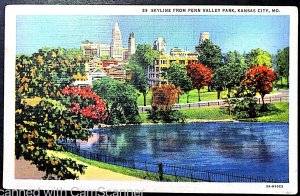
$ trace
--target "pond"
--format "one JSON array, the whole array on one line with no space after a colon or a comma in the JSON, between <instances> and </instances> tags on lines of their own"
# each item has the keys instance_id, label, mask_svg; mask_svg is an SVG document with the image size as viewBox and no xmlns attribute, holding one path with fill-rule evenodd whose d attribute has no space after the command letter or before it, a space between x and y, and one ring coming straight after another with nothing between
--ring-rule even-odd
<instances>
[{"instance_id":1,"label":"pond","mask_svg":"<svg viewBox=\"0 0 300 196\"><path fill-rule=\"evenodd\" d=\"M104 153L118 157L140 161L169 164L180 166L191 166L194 168L215 172L222 172L243 175L259 176L274 179L280 179L280 182L288 182L288 132L289 128L287 123L227 123L193 123L126 126L114 127L98 129L93 130L93 136L86 142L80 142L80 148L94 152Z\"/></svg>"}]
</instances>

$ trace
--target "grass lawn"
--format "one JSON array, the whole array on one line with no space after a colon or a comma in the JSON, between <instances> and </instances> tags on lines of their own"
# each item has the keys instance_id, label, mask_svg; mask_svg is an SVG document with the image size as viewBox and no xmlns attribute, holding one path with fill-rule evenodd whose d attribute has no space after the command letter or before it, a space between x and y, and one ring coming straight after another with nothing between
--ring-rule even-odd
<instances>
[{"instance_id":1,"label":"grass lawn","mask_svg":"<svg viewBox=\"0 0 300 196\"><path fill-rule=\"evenodd\" d=\"M268 106L270 109L269 111L265 112L258 112L259 117L254 118L240 119L239 119L240 121L259 122L289 122L289 103L287 102L282 102L278 103L268 104Z\"/></svg>"},{"instance_id":2,"label":"grass lawn","mask_svg":"<svg viewBox=\"0 0 300 196\"><path fill-rule=\"evenodd\" d=\"M217 100L217 93L216 91L210 92L208 92L207 87L204 88L200 90L200 95L201 101ZM189 101L190 103L194 102L198 102L198 92L196 89L189 91ZM152 93L153 92L149 91L146 97L146 105L150 105L151 97L152 97ZM187 101L187 94L185 93L180 96L180 103L186 103ZM138 97L137 102L140 107L141 106L143 105L143 96L142 94ZM220 97L226 97L227 93L227 91L222 91Z\"/></svg>"},{"instance_id":3,"label":"grass lawn","mask_svg":"<svg viewBox=\"0 0 300 196\"><path fill-rule=\"evenodd\" d=\"M210 92L208 92L207 87L204 88L200 90L200 95L201 101L204 101L217 100L217 93L216 91ZM196 89L189 91L189 103L198 102L198 92ZM152 103L150 103L152 95L152 93L153 92L149 91L146 97L146 105L150 105ZM187 94L185 93L180 96L180 103L187 103ZM138 97L137 102L139 106L143 106L144 102L143 96L142 94ZM221 100L223 98L227 98L227 90L221 92L220 96ZM277 90L273 89L273 91L269 94L273 94L277 93ZM231 96L233 96L234 90L231 91ZM259 93L256 94L259 95Z\"/></svg>"},{"instance_id":4,"label":"grass lawn","mask_svg":"<svg viewBox=\"0 0 300 196\"><path fill-rule=\"evenodd\" d=\"M218 107L214 107L212 108L204 108L190 109L178 110L186 117L187 121L187 122L195 120L206 121L221 121L225 120L230 121L235 119L235 116L231 116L227 114L226 113L223 108ZM270 104L271 111L260 113L260 117L254 118L243 119L239 119L237 120L245 121L266 122L288 122L289 118L289 103L287 102L282 102L280 103L276 103ZM142 123L151 123L151 121L147 119L148 114L146 113L140 113L140 118L141 116Z\"/></svg>"},{"instance_id":5,"label":"grass lawn","mask_svg":"<svg viewBox=\"0 0 300 196\"><path fill-rule=\"evenodd\" d=\"M289 120L289 103L287 102L282 102L280 103L276 103L272 104L276 109L278 111L272 111L264 113L264 115L260 117L256 118L258 122L288 122Z\"/></svg>"},{"instance_id":6,"label":"grass lawn","mask_svg":"<svg viewBox=\"0 0 300 196\"><path fill-rule=\"evenodd\" d=\"M116 173L123 174L129 176L135 177L140 179L144 179L154 181L159 181L159 175L156 173L143 171L141 170L137 170L129 168L126 168L119 166L109 164L88 159L85 158L74 154L69 152L55 152L53 151L50 153L61 158L70 158L80 163L81 162L88 166L88 167L87 171L89 168L90 170L88 173L91 175L90 173L97 172L97 168L99 168L111 171ZM163 174L164 181L172 182L179 181L187 182L192 180L186 178L167 175ZM85 176L85 180L86 179L90 178L87 176ZM91 171L90 167L91 168L92 166L93 170ZM135 178L131 179L132 181ZM85 175L80 175L83 176Z\"/></svg>"},{"instance_id":7,"label":"grass lawn","mask_svg":"<svg viewBox=\"0 0 300 196\"><path fill-rule=\"evenodd\" d=\"M283 77L282 79L282 84L280 79L279 79L274 86L278 88L280 88L287 89L288 87L287 81L286 77Z\"/></svg>"},{"instance_id":8,"label":"grass lawn","mask_svg":"<svg viewBox=\"0 0 300 196\"><path fill-rule=\"evenodd\" d=\"M220 108L201 108L199 109L191 109L179 110L187 117L185 118L190 119L209 120L226 120L234 118L222 111L224 110Z\"/></svg>"}]
</instances>

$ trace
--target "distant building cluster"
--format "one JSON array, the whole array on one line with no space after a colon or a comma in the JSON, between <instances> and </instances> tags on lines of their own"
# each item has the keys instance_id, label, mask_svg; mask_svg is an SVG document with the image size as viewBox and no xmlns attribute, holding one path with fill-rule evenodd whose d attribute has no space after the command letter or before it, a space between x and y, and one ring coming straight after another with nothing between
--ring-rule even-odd
<instances>
[{"instance_id":1,"label":"distant building cluster","mask_svg":"<svg viewBox=\"0 0 300 196\"><path fill-rule=\"evenodd\" d=\"M81 74L74 75L75 80L75 85L91 85L94 80L107 76L120 80L131 79L131 70L127 69L124 67L131 55L135 54L136 50L136 40L133 32L130 33L128 39L128 48L123 47L122 42L122 34L118 23L116 22L112 31L112 39L110 45L101 43L96 43L88 41L83 41L80 45L81 50L83 51L83 55L90 56L94 58L85 65L85 75L79 75ZM193 52L177 47L171 48L169 54L167 54L167 44L165 38L159 36L153 43L153 50L157 50L159 53L159 57L154 59L152 65L148 66L147 73L147 80L150 87L157 84L167 82L165 78L162 75L163 71L167 70L173 62L186 65L190 62L196 62L198 59L198 53L194 51ZM210 35L209 32L200 32L199 45L205 40L210 39Z\"/></svg>"},{"instance_id":2,"label":"distant building cluster","mask_svg":"<svg viewBox=\"0 0 300 196\"><path fill-rule=\"evenodd\" d=\"M148 85L151 86L163 83L166 83L167 81L162 75L162 73L168 69L172 63L177 63L186 65L190 62L197 62L198 58L198 53L194 51L194 52L189 51L178 47L171 48L170 53L171 54L166 53L167 49L166 48L167 45L165 39L161 37L159 37L154 41L153 45L153 49L159 51L160 53L159 57L155 59L152 65L148 66L147 75L147 77ZM201 32L200 35L199 41L199 45L205 40L210 39L210 35L209 32ZM197 50L197 45L196 48Z\"/></svg>"},{"instance_id":3,"label":"distant building cluster","mask_svg":"<svg viewBox=\"0 0 300 196\"><path fill-rule=\"evenodd\" d=\"M108 56L117 61L127 61L130 56L131 55L135 53L136 47L134 33L130 33L128 41L128 48L124 48L122 44L122 34L119 27L118 23L116 22L113 28L112 33L112 39L110 45L101 43L96 43L89 41L88 40L81 43L80 47L83 52L83 54L88 56L99 57Z\"/></svg>"}]
</instances>

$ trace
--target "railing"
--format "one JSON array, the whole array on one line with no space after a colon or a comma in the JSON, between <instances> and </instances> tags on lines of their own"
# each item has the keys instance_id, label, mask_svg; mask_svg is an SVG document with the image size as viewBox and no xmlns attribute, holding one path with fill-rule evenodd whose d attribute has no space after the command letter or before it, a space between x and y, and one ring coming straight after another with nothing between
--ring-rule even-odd
<instances>
[{"instance_id":1,"label":"railing","mask_svg":"<svg viewBox=\"0 0 300 196\"><path fill-rule=\"evenodd\" d=\"M176 110L187 109L199 108L212 107L218 107L223 106L223 107L228 105L227 101L223 99L219 100L213 101L205 101L190 103L178 104L174 104L174 106L172 108ZM264 102L267 103L285 102L289 101L289 96L287 95L283 95L285 96L269 96L264 98ZM151 106L139 106L139 112L145 112L147 109L151 109ZM262 104L262 102L261 98L257 98L257 102L258 104Z\"/></svg>"},{"instance_id":2,"label":"railing","mask_svg":"<svg viewBox=\"0 0 300 196\"><path fill-rule=\"evenodd\" d=\"M178 166L169 164L157 163L152 163L144 161L138 161L129 159L125 159L120 157L116 157L99 153L91 152L87 150L80 149L78 146L66 144L62 144L66 150L72 153L83 157L88 159L128 168L145 171L146 173L151 172L157 174L159 181L166 181L168 175L173 176L174 181L181 181L180 178L184 178L190 181L196 181L219 182L270 182L274 183L285 182L285 180L279 179L270 179L263 177L258 177L242 175L231 173L214 172L200 169L194 167L184 166Z\"/></svg>"}]
</instances>

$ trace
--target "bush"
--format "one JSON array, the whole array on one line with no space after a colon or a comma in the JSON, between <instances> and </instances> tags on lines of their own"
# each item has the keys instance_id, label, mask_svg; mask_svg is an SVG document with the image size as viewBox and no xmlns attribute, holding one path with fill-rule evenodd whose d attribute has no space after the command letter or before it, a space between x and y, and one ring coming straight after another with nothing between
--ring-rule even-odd
<instances>
[{"instance_id":1,"label":"bush","mask_svg":"<svg viewBox=\"0 0 300 196\"><path fill-rule=\"evenodd\" d=\"M233 113L236 117L238 119L249 118L253 118L257 117L257 105L256 98L254 97L245 97L241 99L235 99L231 100L231 104L233 104Z\"/></svg>"}]
</instances>

